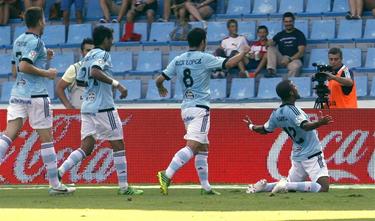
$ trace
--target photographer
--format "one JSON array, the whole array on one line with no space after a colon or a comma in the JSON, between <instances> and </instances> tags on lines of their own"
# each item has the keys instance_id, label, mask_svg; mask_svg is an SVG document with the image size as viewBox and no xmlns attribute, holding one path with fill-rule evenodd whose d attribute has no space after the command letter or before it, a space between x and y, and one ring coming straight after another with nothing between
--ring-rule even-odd
<instances>
[{"instance_id":1,"label":"photographer","mask_svg":"<svg viewBox=\"0 0 375 221\"><path fill-rule=\"evenodd\" d=\"M332 66L332 72L323 72L327 75L328 81L328 87L330 91L329 100L330 108L357 108L357 103L356 88L355 83L353 77L353 72L347 67L342 63L342 51L338 48L331 48L328 53L328 57L330 66Z\"/></svg>"}]
</instances>

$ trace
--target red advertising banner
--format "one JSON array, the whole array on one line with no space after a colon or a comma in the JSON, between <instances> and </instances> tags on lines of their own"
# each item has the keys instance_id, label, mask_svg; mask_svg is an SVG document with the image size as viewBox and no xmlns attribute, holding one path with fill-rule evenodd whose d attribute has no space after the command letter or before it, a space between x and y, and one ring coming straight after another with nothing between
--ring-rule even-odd
<instances>
[{"instance_id":1,"label":"red advertising banner","mask_svg":"<svg viewBox=\"0 0 375 221\"><path fill-rule=\"evenodd\" d=\"M292 143L286 134L280 130L268 135L261 135L250 132L242 120L245 115L249 115L256 124L264 123L268 118L272 109L212 109L211 114L211 120L209 162L209 174L211 183L252 183L264 177L271 181L287 175L290 165L290 154ZM126 147L126 154L128 163L129 183L156 183L156 172L166 168L176 151L185 146L183 138L185 131L178 109L130 109L118 111L123 123ZM325 156L330 172L332 182L341 183L375 183L375 109L359 109L357 110L324 110L325 114L331 114L335 120L332 124L318 129L320 139L323 145ZM26 123L17 139L13 143L0 166L0 184L47 184L44 167L40 154L40 145L37 134ZM118 183L112 159L112 152L108 143L99 141L93 153L63 177L65 183ZM59 165L68 157L71 152L80 146L80 114L76 111L54 110L54 132L55 146ZM193 161L189 163L174 176L174 183L198 183ZM0 110L0 132L6 128L6 110ZM315 120L320 114L318 110L308 109L311 120Z\"/></svg>"}]
</instances>

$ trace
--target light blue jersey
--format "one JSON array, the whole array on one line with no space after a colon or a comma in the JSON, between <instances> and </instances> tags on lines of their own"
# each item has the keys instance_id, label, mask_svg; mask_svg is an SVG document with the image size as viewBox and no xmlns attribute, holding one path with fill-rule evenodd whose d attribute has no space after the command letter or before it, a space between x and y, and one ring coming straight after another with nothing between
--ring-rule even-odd
<instances>
[{"instance_id":1,"label":"light blue jersey","mask_svg":"<svg viewBox=\"0 0 375 221\"><path fill-rule=\"evenodd\" d=\"M94 67L102 70L106 74L110 77L112 77L112 68L111 57L109 53L99 48L94 48L84 57L82 61L82 65L78 73L77 78L77 85L86 85L85 91L83 95L83 102L81 108L81 113L96 113L105 110L110 109L115 107L113 98L112 85L97 80L93 78L90 74L92 68Z\"/></svg>"},{"instance_id":2,"label":"light blue jersey","mask_svg":"<svg viewBox=\"0 0 375 221\"><path fill-rule=\"evenodd\" d=\"M273 112L270 118L264 125L264 129L269 132L273 132L275 128L282 128L289 136L293 142L292 156L292 160L296 161L300 161L307 160L311 156L322 151L322 147L318 138L317 130L307 131L301 128L301 125L309 121L308 115L301 109L292 105L286 104L281 106Z\"/></svg>"},{"instance_id":3,"label":"light blue jersey","mask_svg":"<svg viewBox=\"0 0 375 221\"><path fill-rule=\"evenodd\" d=\"M163 72L163 76L168 80L172 78L175 75L177 75L177 82L182 85L183 95L182 109L192 107L196 107L197 105L201 105L209 107L210 101L210 85L209 87L211 72L216 69L222 69L225 64L226 58L216 57L210 54L199 51L188 51L179 56L174 58Z\"/></svg>"},{"instance_id":4,"label":"light blue jersey","mask_svg":"<svg viewBox=\"0 0 375 221\"><path fill-rule=\"evenodd\" d=\"M30 98L33 96L44 95L48 95L47 88L48 78L37 75L25 73L19 71L19 64L21 61L25 61L37 67L42 69L46 69L47 59L47 51L43 42L40 37L32 33L26 32L18 37L15 41L13 45L12 58L12 63L16 65L17 73L16 81L12 89L11 94L12 97L26 98Z\"/></svg>"}]
</instances>

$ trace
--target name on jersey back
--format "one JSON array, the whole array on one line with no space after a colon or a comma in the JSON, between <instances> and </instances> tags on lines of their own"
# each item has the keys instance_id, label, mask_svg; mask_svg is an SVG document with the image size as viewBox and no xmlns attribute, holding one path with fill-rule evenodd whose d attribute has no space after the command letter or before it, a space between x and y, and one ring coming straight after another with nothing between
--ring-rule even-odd
<instances>
[{"instance_id":1,"label":"name on jersey back","mask_svg":"<svg viewBox=\"0 0 375 221\"><path fill-rule=\"evenodd\" d=\"M194 65L203 63L200 61L202 60L200 57L199 59L185 60L177 60L175 64L176 66L185 65Z\"/></svg>"}]
</instances>

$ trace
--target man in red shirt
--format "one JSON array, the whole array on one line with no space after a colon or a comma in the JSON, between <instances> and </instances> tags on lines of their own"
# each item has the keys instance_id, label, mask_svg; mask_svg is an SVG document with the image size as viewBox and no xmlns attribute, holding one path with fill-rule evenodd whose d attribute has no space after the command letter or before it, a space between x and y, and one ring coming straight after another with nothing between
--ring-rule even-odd
<instances>
[{"instance_id":1,"label":"man in red shirt","mask_svg":"<svg viewBox=\"0 0 375 221\"><path fill-rule=\"evenodd\" d=\"M259 26L257 29L257 34L258 40L252 43L251 45L249 54L245 57L247 57L246 69L248 70L255 69L254 72L250 72L248 76L248 77L252 78L256 77L265 66L266 66L267 62L267 49L266 45L268 40L267 38L268 34L268 28L265 26Z\"/></svg>"}]
</instances>

